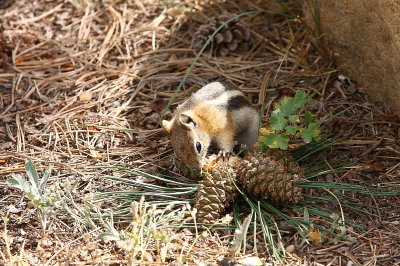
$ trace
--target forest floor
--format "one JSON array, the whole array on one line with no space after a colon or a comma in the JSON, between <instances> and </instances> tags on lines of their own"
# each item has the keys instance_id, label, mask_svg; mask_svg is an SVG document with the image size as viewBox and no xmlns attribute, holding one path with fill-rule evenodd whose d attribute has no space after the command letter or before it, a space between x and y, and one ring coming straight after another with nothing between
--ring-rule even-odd
<instances>
[{"instance_id":1,"label":"forest floor","mask_svg":"<svg viewBox=\"0 0 400 266\"><path fill-rule=\"evenodd\" d=\"M330 60L331 52L322 38L314 38L303 20L297 1L284 1L290 11L301 16L294 18L283 16L281 8L272 1L155 1L148 0L106 1L75 0L55 1L10 1L10 7L0 6L0 129L0 214L3 218L0 242L0 264L16 262L36 265L93 264L102 263L115 265L126 264L131 253L122 244L100 238L98 230L83 225L72 214L81 215L90 202L91 195L100 192L110 192L120 189L112 181L99 178L96 166L102 167L128 163L155 171L171 159L172 153L169 141L158 124L161 115L197 54L192 48L194 33L204 21L225 12L237 14L252 10L265 10L240 17L250 30L250 50L219 56L206 52L202 54L170 109L174 107L203 84L223 78L228 79L241 88L256 107L265 106L263 117L265 123L275 101L285 96L292 96L296 90L304 90L314 97L310 109L320 118L326 118L345 109L349 109L323 127L323 132L343 141L336 144L331 156L346 161L353 161L362 172L352 170L328 176L330 180L374 186L399 185L400 162L400 118L385 107L369 98L364 89L345 77L340 70L333 68ZM300 236L293 233L284 244L291 255L293 264L354 265L392 265L400 263L400 197L368 197L360 201L375 202L379 207L379 217L362 218L367 230L362 234L348 230L354 241L319 245L297 245ZM68 203L71 213L53 210L44 229L38 218L36 209L20 190L8 186L6 180L16 174L26 175L24 164L26 159L31 159L40 173L50 165L54 167L49 180L49 185L57 185L61 195L69 199ZM203 262L213 264L228 254L230 235L220 235L216 232L200 235L194 244L190 231L178 232L176 237L187 249L168 253L168 262L178 265L183 253L188 264ZM131 257L132 264L162 264L158 256L141 261Z\"/></svg>"}]
</instances>

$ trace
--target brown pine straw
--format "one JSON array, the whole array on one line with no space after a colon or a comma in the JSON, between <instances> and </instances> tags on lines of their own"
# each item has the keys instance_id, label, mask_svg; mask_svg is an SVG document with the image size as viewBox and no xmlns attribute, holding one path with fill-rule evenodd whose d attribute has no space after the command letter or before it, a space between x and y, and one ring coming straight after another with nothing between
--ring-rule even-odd
<instances>
[{"instance_id":1,"label":"brown pine straw","mask_svg":"<svg viewBox=\"0 0 400 266\"><path fill-rule=\"evenodd\" d=\"M10 234L17 236L24 230L25 250L44 262L51 257L53 263L110 261L125 263L128 256L110 243L103 243L85 228L75 223L71 226L71 217L57 215L45 236L40 234L26 211L26 203L18 190L8 188L4 181L13 173L24 173L24 159L31 158L40 172L50 165L55 165L50 183L70 181L77 188L73 196L78 203L89 193L119 190L124 187L97 177L94 166L111 166L129 163L150 170L159 171L167 167L172 153L168 140L162 130L156 126L162 111L197 54L191 48L193 34L205 19L227 11L238 14L251 10L267 10L241 18L250 27L253 46L249 52L220 57L207 53L202 55L174 103L173 108L203 84L223 78L229 79L242 89L257 108L264 104L263 122L266 122L276 100L302 89L314 95L314 102L309 108L323 120L351 106L347 112L323 126L323 132L343 140L336 144L331 156L341 161L358 161L357 169L367 169L373 172L357 172L353 170L334 176L335 181L349 181L362 184L398 184L400 149L398 142L400 134L400 119L380 104L373 103L356 84L348 84L337 77L341 71L332 68L333 63L325 61L311 45L312 37L303 22L282 16L274 1L216 1L173 1L178 7L159 1L143 0L107 1L72 0L68 1L17 1L8 9L0 10L1 33L0 38L0 173L2 179L1 214L16 222L8 227ZM338 264L350 261L357 264L380 263L392 264L400 260L399 241L399 198L379 199L381 220L372 217L362 222L369 230L361 235L348 230L354 239L353 243L342 243L329 247L300 246L301 239L296 235L285 238L287 245L296 245L294 253L303 258L303 263L311 262ZM227 252L229 239L225 241L213 237L206 245L195 246L193 253L204 261L215 263L216 259ZM285 1L290 9L301 15L297 1ZM94 249L87 249L91 256L85 256L79 253L90 242ZM9 212L6 207L11 205L21 208L20 212ZM43 239L51 239L49 246L40 244ZM88 92L89 99L82 99L82 92ZM88 234L82 240L76 241L82 234Z\"/></svg>"}]
</instances>

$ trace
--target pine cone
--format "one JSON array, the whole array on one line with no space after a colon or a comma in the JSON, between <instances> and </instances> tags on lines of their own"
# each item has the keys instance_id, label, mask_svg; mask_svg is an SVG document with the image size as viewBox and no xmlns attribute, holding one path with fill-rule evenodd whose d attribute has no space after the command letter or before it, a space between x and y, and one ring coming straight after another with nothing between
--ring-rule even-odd
<instances>
[{"instance_id":1,"label":"pine cone","mask_svg":"<svg viewBox=\"0 0 400 266\"><path fill-rule=\"evenodd\" d=\"M304 172L297 163L290 159L291 157L284 156L283 153L279 153L275 154L276 158L262 152L256 152L251 154L250 154L237 165L237 174L239 178L238 182L248 194L279 202L291 202L295 203L302 199L302 189L294 185L304 177Z\"/></svg>"},{"instance_id":2,"label":"pine cone","mask_svg":"<svg viewBox=\"0 0 400 266\"><path fill-rule=\"evenodd\" d=\"M222 214L235 198L238 194L235 184L235 182L246 192L251 195L273 201L282 202L290 202L295 203L302 199L302 188L294 186L304 177L304 173L302 169L292 158L286 151L268 150L263 152L255 152L248 155L243 159L236 157L231 158L229 165L214 158L209 158L203 169L203 178L200 182L194 199L197 210L197 219L199 223L213 223L220 218Z\"/></svg>"},{"instance_id":3,"label":"pine cone","mask_svg":"<svg viewBox=\"0 0 400 266\"><path fill-rule=\"evenodd\" d=\"M230 52L237 51L241 52L248 51L250 46L250 32L245 23L237 18L224 25L223 27L214 37L211 44L206 48L208 49L212 48L218 54L222 56L227 56ZM215 18L211 18L202 25L195 34L192 46L195 50L200 50L206 42L210 35L211 35L222 25L229 19L235 15L226 13Z\"/></svg>"},{"instance_id":4,"label":"pine cone","mask_svg":"<svg viewBox=\"0 0 400 266\"><path fill-rule=\"evenodd\" d=\"M231 203L236 197L238 192L234 183L237 178L234 168L221 161L214 162L212 166L208 165L204 168L209 168L204 171L204 178L199 183L198 190L195 195L194 202L195 200L195 207L197 210L197 223L211 224L220 218L223 212L229 207Z\"/></svg>"}]
</instances>

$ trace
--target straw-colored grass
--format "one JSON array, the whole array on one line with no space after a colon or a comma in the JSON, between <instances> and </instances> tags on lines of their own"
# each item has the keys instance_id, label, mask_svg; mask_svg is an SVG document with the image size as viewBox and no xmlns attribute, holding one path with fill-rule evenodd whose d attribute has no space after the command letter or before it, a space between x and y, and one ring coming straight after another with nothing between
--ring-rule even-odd
<instances>
[{"instance_id":1,"label":"straw-colored grass","mask_svg":"<svg viewBox=\"0 0 400 266\"><path fill-rule=\"evenodd\" d=\"M240 14L252 10L264 10L241 17L250 28L253 45L251 51L218 58L210 53L202 53L172 105L171 109L203 84L223 78L229 79L241 88L257 107L262 108L265 122L275 100L286 95L292 95L296 89L305 90L314 96L315 102L311 107L317 116L324 118L352 106L346 113L326 124L323 131L347 140L336 144L340 152L332 155L342 161L359 160L358 168L371 169L375 172L363 173L351 171L329 175L327 179L339 182L349 181L369 185L398 184L398 140L400 118L369 101L363 90L338 74L313 46L316 42L306 30L297 1L284 1L287 8L301 17L284 16L275 1L168 1L136 0L116 1L65 0L61 1L17 1L8 8L0 10L0 181L1 197L0 214L9 218L0 247L4 255L2 260L28 259L29 263L65 264L70 262L83 263L126 263L129 255L113 243L99 239L98 232L83 225L86 206L103 210L119 202L95 202L91 196L95 193L125 189L123 183L116 187L114 182L98 177L98 166L113 166L128 163L149 171L166 172L172 152L168 141L158 124L161 115L197 54L191 48L193 33L205 20L226 10L233 14ZM300 244L302 240L297 233L290 239L299 246L287 250L309 262L313 256L319 263L392 263L399 260L398 241L398 199L392 200L380 200L381 221L372 216L368 222L368 231L361 235L350 231L356 241L352 244L340 244L328 247L316 247ZM72 212L53 212L45 232L41 231L32 208L19 191L6 187L5 180L12 174L25 173L24 164L26 158L32 159L39 172L51 165L55 165L49 183L63 185L59 192ZM198 261L213 262L227 254L231 235L210 234L197 241L193 248ZM192 237L183 234L181 240Z\"/></svg>"}]
</instances>

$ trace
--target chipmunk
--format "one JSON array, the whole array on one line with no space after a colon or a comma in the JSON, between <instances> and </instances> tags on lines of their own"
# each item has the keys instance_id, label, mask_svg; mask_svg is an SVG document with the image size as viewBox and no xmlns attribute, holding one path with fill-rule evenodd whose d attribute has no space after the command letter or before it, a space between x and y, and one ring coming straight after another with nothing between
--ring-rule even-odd
<instances>
[{"instance_id":1,"label":"chipmunk","mask_svg":"<svg viewBox=\"0 0 400 266\"><path fill-rule=\"evenodd\" d=\"M234 141L246 145L248 150L252 150L258 136L259 121L257 111L251 107L250 103L241 91L232 84L227 84L219 82L213 82L203 87L193 94L184 102L178 106L170 121L163 120L162 125L164 129L171 141L176 157L178 161L191 169L200 170L212 142L216 144L220 151L218 155L220 157L227 158L233 153Z\"/></svg>"}]
</instances>

